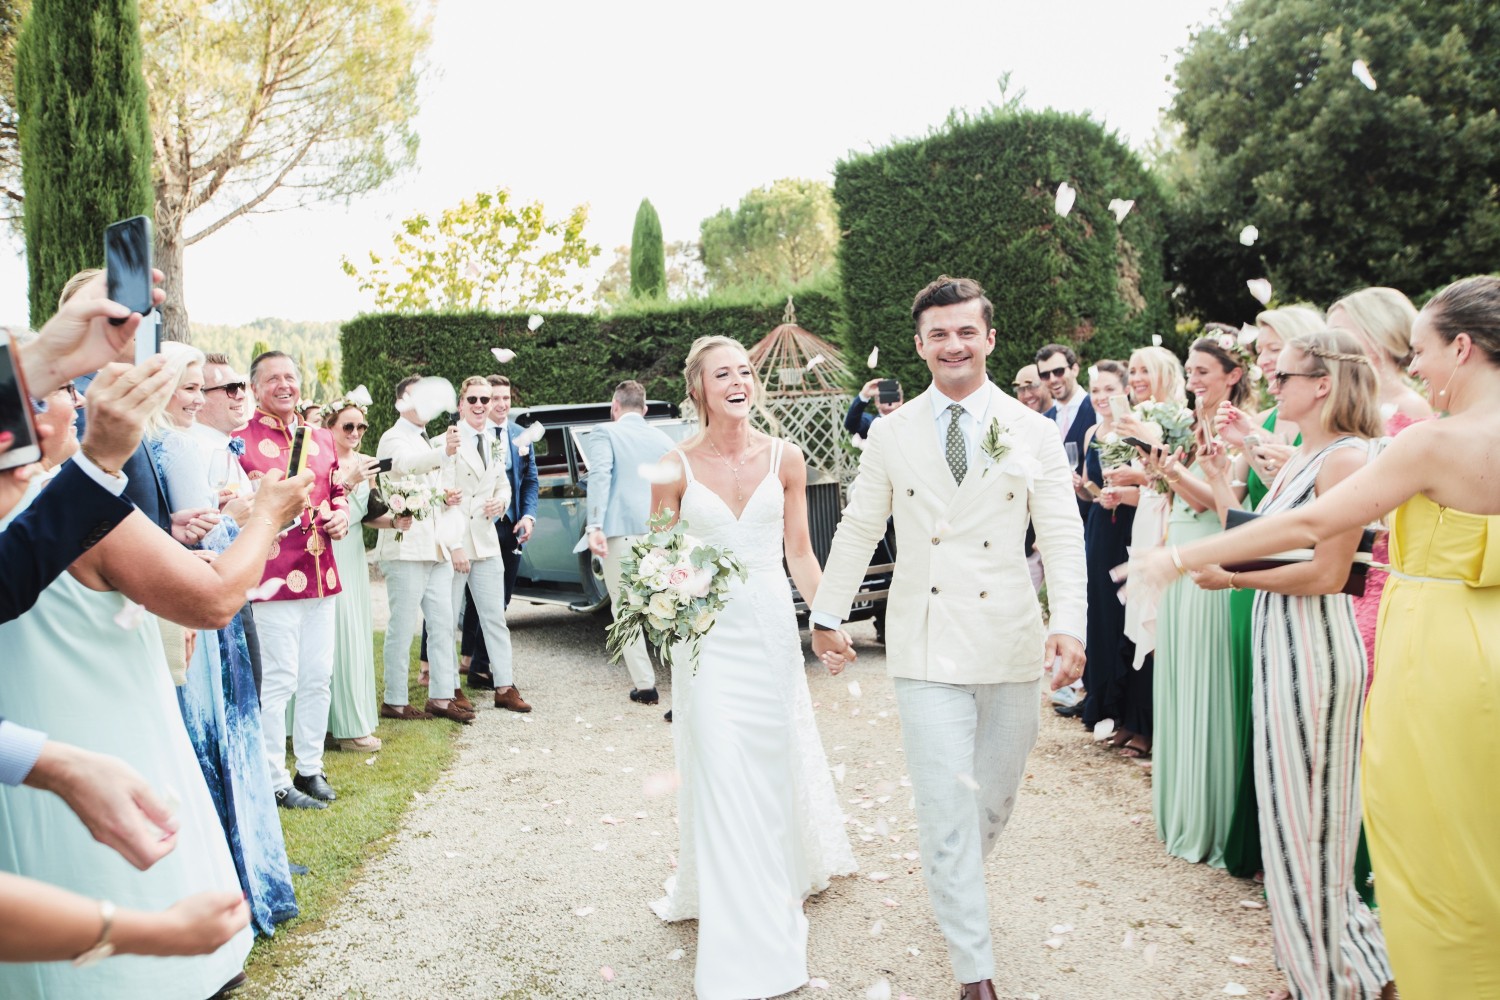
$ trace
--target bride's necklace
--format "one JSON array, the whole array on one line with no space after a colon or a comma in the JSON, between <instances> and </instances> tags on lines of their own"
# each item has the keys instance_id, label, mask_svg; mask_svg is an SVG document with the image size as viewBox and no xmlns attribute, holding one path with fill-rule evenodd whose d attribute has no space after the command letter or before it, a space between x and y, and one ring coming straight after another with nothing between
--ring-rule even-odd
<instances>
[{"instance_id":1,"label":"bride's necklace","mask_svg":"<svg viewBox=\"0 0 1500 1000\"><path fill-rule=\"evenodd\" d=\"M732 474L736 490L736 502L742 504L744 500L740 476L740 471L748 460L751 449L747 446L745 453L738 463L732 463L721 453L712 439L708 437L708 442L714 453Z\"/></svg>"}]
</instances>

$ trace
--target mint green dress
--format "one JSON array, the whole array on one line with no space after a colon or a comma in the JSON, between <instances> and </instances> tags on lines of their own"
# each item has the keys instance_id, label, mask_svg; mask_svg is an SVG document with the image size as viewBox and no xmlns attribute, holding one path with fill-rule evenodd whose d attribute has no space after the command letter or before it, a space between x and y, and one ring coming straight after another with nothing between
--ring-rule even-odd
<instances>
[{"instance_id":1,"label":"mint green dress","mask_svg":"<svg viewBox=\"0 0 1500 1000\"><path fill-rule=\"evenodd\" d=\"M66 572L44 591L31 611L0 626L6 669L0 688L0 716L48 733L50 738L114 756L129 764L159 793L178 796L180 828L175 849L143 873L99 842L58 796L24 787L0 786L0 870L28 877L127 908L161 912L184 897L210 889L242 891L225 835L186 730L166 664L157 619L146 613L134 627L124 628L114 620L128 602L121 593L90 591ZM81 970L68 963L0 963L0 997L33 1000L199 1000L213 995L241 970L253 941L248 926L210 956L195 957L119 956ZM35 495L33 490L10 517L20 513Z\"/></svg>"},{"instance_id":2,"label":"mint green dress","mask_svg":"<svg viewBox=\"0 0 1500 1000\"><path fill-rule=\"evenodd\" d=\"M1158 610L1154 693L1153 808L1158 834L1173 856L1222 868L1236 797L1236 749L1229 591L1203 591L1185 576L1166 588ZM1196 515L1182 499L1174 497L1168 523L1166 545L1181 545L1222 531L1217 514L1212 508ZM1202 477L1196 466L1188 474Z\"/></svg>"},{"instance_id":3,"label":"mint green dress","mask_svg":"<svg viewBox=\"0 0 1500 1000\"><path fill-rule=\"evenodd\" d=\"M345 537L332 542L332 551L343 589L335 598L335 646L328 731L336 738L349 739L373 734L379 721L373 653L373 625L370 588L363 532L360 525L369 508L370 485L367 481L348 494L350 529Z\"/></svg>"}]
</instances>

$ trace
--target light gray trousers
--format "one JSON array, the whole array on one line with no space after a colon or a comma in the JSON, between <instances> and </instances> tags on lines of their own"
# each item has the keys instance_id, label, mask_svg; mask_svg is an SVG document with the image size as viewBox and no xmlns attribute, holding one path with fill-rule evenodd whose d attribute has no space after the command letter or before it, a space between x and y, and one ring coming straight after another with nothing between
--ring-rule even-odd
<instances>
[{"instance_id":1,"label":"light gray trousers","mask_svg":"<svg viewBox=\"0 0 1500 1000\"><path fill-rule=\"evenodd\" d=\"M990 926L984 863L1010 816L1039 727L1037 682L972 685L953 685L898 677L893 680L908 768L915 800L924 876L937 921L947 941L952 969L960 984L993 978L995 965Z\"/></svg>"}]
</instances>

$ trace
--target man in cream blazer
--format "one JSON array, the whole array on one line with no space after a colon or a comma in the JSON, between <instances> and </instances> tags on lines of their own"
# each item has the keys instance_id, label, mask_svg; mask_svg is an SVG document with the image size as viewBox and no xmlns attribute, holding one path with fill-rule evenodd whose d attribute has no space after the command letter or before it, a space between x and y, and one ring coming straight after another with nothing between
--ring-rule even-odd
<instances>
[{"instance_id":1,"label":"man in cream blazer","mask_svg":"<svg viewBox=\"0 0 1500 1000\"><path fill-rule=\"evenodd\" d=\"M641 474L641 466L659 462L675 445L665 433L645 422L646 399L643 385L630 379L617 385L611 403L611 423L593 426L585 442L589 472L585 544L603 560L604 576L613 615L619 594L622 561L637 538L646 531L650 513L651 485ZM658 701L654 671L643 636L625 648L623 657L632 682L631 701L654 706Z\"/></svg>"},{"instance_id":2,"label":"man in cream blazer","mask_svg":"<svg viewBox=\"0 0 1500 1000\"><path fill-rule=\"evenodd\" d=\"M887 612L886 657L894 685L916 806L925 880L963 1000L991 1000L995 968L983 864L1010 816L1039 726L1038 680L1052 663L1054 689L1081 675L1084 659L1086 580L1082 531L1069 468L1055 425L991 384L984 365L995 344L991 304L976 281L943 277L923 289L913 305L917 351L934 375L930 389L874 424L812 608L813 647L835 673L854 655L838 625L847 615L873 548L894 515L898 554ZM1051 618L1045 631L1022 548L1029 519L1047 556Z\"/></svg>"},{"instance_id":3,"label":"man in cream blazer","mask_svg":"<svg viewBox=\"0 0 1500 1000\"><path fill-rule=\"evenodd\" d=\"M380 713L383 718L424 719L437 715L469 724L475 717L458 687L457 661L449 628L455 620L452 602L453 569L448 548L439 537L439 520L447 511L439 508L403 531L381 530L375 551L386 580L390 616L384 644L384 698ZM421 417L412 406L402 409L400 403L419 376L407 376L396 386L398 421L381 436L376 458L393 460L388 479L425 478L431 485L452 488L452 459L458 448L459 429L451 427L442 439L429 443ZM419 607L427 622L433 623L429 692L424 711L408 705L408 667Z\"/></svg>"},{"instance_id":4,"label":"man in cream blazer","mask_svg":"<svg viewBox=\"0 0 1500 1000\"><path fill-rule=\"evenodd\" d=\"M511 641L505 617L506 574L501 543L493 522L510 507L511 485L501 451L502 443L489 431L488 418L493 388L484 376L466 378L458 395L462 420L458 427L460 439L455 464L455 485L462 497L458 509L462 516L462 528L451 551L453 569L452 600L455 616L462 607L465 585L470 590L488 654L495 691L495 707L522 713L532 710L514 685ZM435 629L434 634L447 636L451 633Z\"/></svg>"}]
</instances>

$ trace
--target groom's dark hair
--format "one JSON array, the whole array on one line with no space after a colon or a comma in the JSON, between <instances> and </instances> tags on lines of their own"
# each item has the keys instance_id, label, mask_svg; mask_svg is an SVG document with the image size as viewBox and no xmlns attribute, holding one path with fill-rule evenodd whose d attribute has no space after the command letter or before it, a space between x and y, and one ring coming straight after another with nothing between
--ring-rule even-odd
<instances>
[{"instance_id":1,"label":"groom's dark hair","mask_svg":"<svg viewBox=\"0 0 1500 1000\"><path fill-rule=\"evenodd\" d=\"M993 307L981 285L972 278L955 278L945 275L940 275L921 290L913 301L912 318L917 324L920 336L920 316L929 308L956 304L976 300L981 302L983 320L986 331L992 326Z\"/></svg>"}]
</instances>

